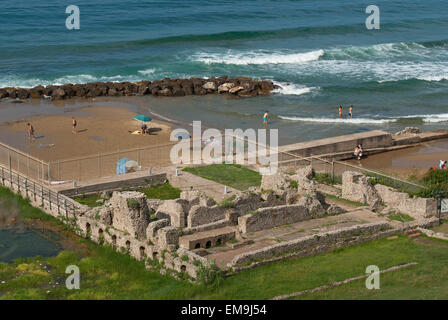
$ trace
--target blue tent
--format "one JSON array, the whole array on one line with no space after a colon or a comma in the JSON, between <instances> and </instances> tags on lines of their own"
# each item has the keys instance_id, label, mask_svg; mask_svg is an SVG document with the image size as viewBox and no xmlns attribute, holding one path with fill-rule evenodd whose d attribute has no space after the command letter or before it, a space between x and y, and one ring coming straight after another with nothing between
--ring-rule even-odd
<instances>
[{"instance_id":1,"label":"blue tent","mask_svg":"<svg viewBox=\"0 0 448 320\"><path fill-rule=\"evenodd\" d=\"M116 173L117 175L121 174L125 174L126 172L126 164L129 160L130 161L132 160L128 158L122 158L118 160L116 169Z\"/></svg>"}]
</instances>

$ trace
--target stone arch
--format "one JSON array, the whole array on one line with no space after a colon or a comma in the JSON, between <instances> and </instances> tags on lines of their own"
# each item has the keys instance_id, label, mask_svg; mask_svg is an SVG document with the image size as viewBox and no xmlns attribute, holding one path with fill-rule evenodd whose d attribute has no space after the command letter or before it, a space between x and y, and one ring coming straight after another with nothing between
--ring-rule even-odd
<instances>
[{"instance_id":1,"label":"stone arch","mask_svg":"<svg viewBox=\"0 0 448 320\"><path fill-rule=\"evenodd\" d=\"M185 265L181 265L181 268L180 269L182 273L185 273L186 271L186 266Z\"/></svg>"},{"instance_id":2,"label":"stone arch","mask_svg":"<svg viewBox=\"0 0 448 320\"><path fill-rule=\"evenodd\" d=\"M216 245L221 245L222 243L221 237L220 239L219 237L216 241Z\"/></svg>"},{"instance_id":3,"label":"stone arch","mask_svg":"<svg viewBox=\"0 0 448 320\"><path fill-rule=\"evenodd\" d=\"M144 246L140 246L139 251L140 253L140 257L143 258L146 256L145 249L145 247Z\"/></svg>"},{"instance_id":4,"label":"stone arch","mask_svg":"<svg viewBox=\"0 0 448 320\"><path fill-rule=\"evenodd\" d=\"M98 236L100 237L104 236L104 234L103 229L99 228L98 231Z\"/></svg>"},{"instance_id":5,"label":"stone arch","mask_svg":"<svg viewBox=\"0 0 448 320\"><path fill-rule=\"evenodd\" d=\"M153 255L153 260L156 260L158 256L158 252L153 252L152 257Z\"/></svg>"},{"instance_id":6,"label":"stone arch","mask_svg":"<svg viewBox=\"0 0 448 320\"><path fill-rule=\"evenodd\" d=\"M112 235L111 239L112 237L112 245L115 246L116 246L117 238L117 236L116 235Z\"/></svg>"},{"instance_id":7,"label":"stone arch","mask_svg":"<svg viewBox=\"0 0 448 320\"><path fill-rule=\"evenodd\" d=\"M211 241L207 241L206 244L206 248L210 248L211 246Z\"/></svg>"},{"instance_id":8,"label":"stone arch","mask_svg":"<svg viewBox=\"0 0 448 320\"><path fill-rule=\"evenodd\" d=\"M86 223L86 232L88 235L91 234L91 227L90 223Z\"/></svg>"},{"instance_id":9,"label":"stone arch","mask_svg":"<svg viewBox=\"0 0 448 320\"><path fill-rule=\"evenodd\" d=\"M199 242L197 243L196 243L194 248L197 249L201 247Z\"/></svg>"},{"instance_id":10,"label":"stone arch","mask_svg":"<svg viewBox=\"0 0 448 320\"><path fill-rule=\"evenodd\" d=\"M125 244L126 246L126 251L129 252L130 252L130 249L131 243L128 239Z\"/></svg>"}]
</instances>

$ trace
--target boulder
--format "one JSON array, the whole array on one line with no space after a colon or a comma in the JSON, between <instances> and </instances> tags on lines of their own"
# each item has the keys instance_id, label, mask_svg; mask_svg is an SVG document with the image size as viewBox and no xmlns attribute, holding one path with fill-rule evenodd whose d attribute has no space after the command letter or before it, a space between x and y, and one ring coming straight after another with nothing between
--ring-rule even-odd
<instances>
[{"instance_id":1,"label":"boulder","mask_svg":"<svg viewBox=\"0 0 448 320\"><path fill-rule=\"evenodd\" d=\"M235 94L242 90L243 90L245 89L241 86L236 86L238 87L234 87L228 90L229 94Z\"/></svg>"},{"instance_id":2,"label":"boulder","mask_svg":"<svg viewBox=\"0 0 448 320\"><path fill-rule=\"evenodd\" d=\"M57 88L57 89L53 91L51 95L53 98L54 99L62 99L64 98L66 94L64 90L60 88Z\"/></svg>"},{"instance_id":3,"label":"boulder","mask_svg":"<svg viewBox=\"0 0 448 320\"><path fill-rule=\"evenodd\" d=\"M230 83L228 82L223 84L218 87L218 93L230 92L228 91L236 86L235 85L234 83Z\"/></svg>"},{"instance_id":4,"label":"boulder","mask_svg":"<svg viewBox=\"0 0 448 320\"><path fill-rule=\"evenodd\" d=\"M206 82L203 86L204 89L210 92L212 92L216 91L216 84L213 82Z\"/></svg>"}]
</instances>

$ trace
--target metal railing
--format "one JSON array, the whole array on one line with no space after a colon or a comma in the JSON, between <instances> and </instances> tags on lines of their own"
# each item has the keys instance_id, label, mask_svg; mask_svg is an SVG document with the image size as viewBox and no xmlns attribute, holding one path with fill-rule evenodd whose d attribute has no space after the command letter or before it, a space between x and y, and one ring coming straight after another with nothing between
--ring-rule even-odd
<instances>
[{"instance_id":1,"label":"metal railing","mask_svg":"<svg viewBox=\"0 0 448 320\"><path fill-rule=\"evenodd\" d=\"M77 203L72 199L59 193L54 191L40 183L10 169L0 165L0 181L2 185L18 192L20 194L24 193L27 198L36 202L40 201L43 205L46 201L49 210L57 210L58 214L65 214L67 219L69 215L74 216L79 210Z\"/></svg>"}]
</instances>

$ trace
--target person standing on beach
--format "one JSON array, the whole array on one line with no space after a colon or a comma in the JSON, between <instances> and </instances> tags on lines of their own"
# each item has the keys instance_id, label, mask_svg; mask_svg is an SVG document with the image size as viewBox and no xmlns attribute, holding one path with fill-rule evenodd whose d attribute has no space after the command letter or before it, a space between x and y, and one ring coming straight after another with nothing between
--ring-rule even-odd
<instances>
[{"instance_id":1,"label":"person standing on beach","mask_svg":"<svg viewBox=\"0 0 448 320\"><path fill-rule=\"evenodd\" d=\"M342 118L342 107L340 104L339 109L339 118Z\"/></svg>"},{"instance_id":2,"label":"person standing on beach","mask_svg":"<svg viewBox=\"0 0 448 320\"><path fill-rule=\"evenodd\" d=\"M352 107L352 104L349 108L349 110L348 117L351 118L352 118L353 105Z\"/></svg>"},{"instance_id":3,"label":"person standing on beach","mask_svg":"<svg viewBox=\"0 0 448 320\"><path fill-rule=\"evenodd\" d=\"M77 132L77 121L73 116L72 118L72 133L76 134Z\"/></svg>"},{"instance_id":4,"label":"person standing on beach","mask_svg":"<svg viewBox=\"0 0 448 320\"><path fill-rule=\"evenodd\" d=\"M28 134L28 138L31 142L31 140L35 140L36 138L34 132L34 127L29 123L27 123L28 130L27 128Z\"/></svg>"},{"instance_id":5,"label":"person standing on beach","mask_svg":"<svg viewBox=\"0 0 448 320\"><path fill-rule=\"evenodd\" d=\"M264 125L267 125L268 123L269 113L270 112L266 111L263 116L263 121Z\"/></svg>"}]
</instances>

